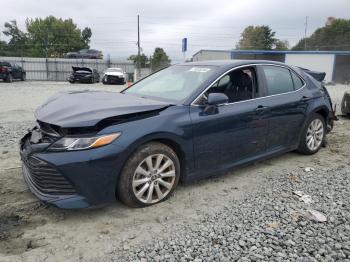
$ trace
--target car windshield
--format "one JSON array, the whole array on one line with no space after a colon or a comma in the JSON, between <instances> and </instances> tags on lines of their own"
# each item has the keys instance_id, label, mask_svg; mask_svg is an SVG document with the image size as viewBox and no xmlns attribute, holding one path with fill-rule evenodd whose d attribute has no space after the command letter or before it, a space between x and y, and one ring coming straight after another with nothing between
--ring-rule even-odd
<instances>
[{"instance_id":1,"label":"car windshield","mask_svg":"<svg viewBox=\"0 0 350 262\"><path fill-rule=\"evenodd\" d=\"M158 98L178 102L184 100L206 80L212 75L215 70L216 66L203 66L181 65L175 65L177 66L172 66L158 72L136 83L124 91L124 93L141 96Z\"/></svg>"},{"instance_id":2,"label":"car windshield","mask_svg":"<svg viewBox=\"0 0 350 262\"><path fill-rule=\"evenodd\" d=\"M122 69L116 68L110 68L105 71L107 72L118 72L122 73L123 72Z\"/></svg>"}]
</instances>

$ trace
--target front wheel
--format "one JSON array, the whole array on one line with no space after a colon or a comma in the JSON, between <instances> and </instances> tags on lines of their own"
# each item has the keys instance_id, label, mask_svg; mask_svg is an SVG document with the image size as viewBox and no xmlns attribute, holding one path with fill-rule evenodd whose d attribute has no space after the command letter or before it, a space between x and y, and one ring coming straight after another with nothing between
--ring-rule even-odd
<instances>
[{"instance_id":1,"label":"front wheel","mask_svg":"<svg viewBox=\"0 0 350 262\"><path fill-rule=\"evenodd\" d=\"M175 152L169 147L161 143L155 142L151 142L140 147L129 159L124 167L117 187L118 198L125 204L132 207L144 207L158 203L168 198L176 187L180 177L180 165L179 160Z\"/></svg>"},{"instance_id":2,"label":"front wheel","mask_svg":"<svg viewBox=\"0 0 350 262\"><path fill-rule=\"evenodd\" d=\"M315 113L314 113L307 122L307 123L303 131L298 149L299 152L303 154L310 155L316 153L320 148L323 144L324 142L326 131L326 127L324 118L319 114Z\"/></svg>"}]
</instances>

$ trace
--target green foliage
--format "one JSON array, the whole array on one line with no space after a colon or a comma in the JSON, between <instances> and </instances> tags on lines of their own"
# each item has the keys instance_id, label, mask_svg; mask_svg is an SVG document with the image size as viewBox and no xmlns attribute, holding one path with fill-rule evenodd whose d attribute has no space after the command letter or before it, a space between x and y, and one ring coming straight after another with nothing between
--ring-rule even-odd
<instances>
[{"instance_id":1,"label":"green foliage","mask_svg":"<svg viewBox=\"0 0 350 262\"><path fill-rule=\"evenodd\" d=\"M288 45L289 45L287 41L283 41L275 38L275 34L269 26L249 26L244 29L241 35L239 42L236 47L237 49L246 50L288 50Z\"/></svg>"},{"instance_id":2,"label":"green foliage","mask_svg":"<svg viewBox=\"0 0 350 262\"><path fill-rule=\"evenodd\" d=\"M274 50L287 50L289 49L289 45L288 41L284 41L277 39L275 43L275 46Z\"/></svg>"},{"instance_id":3,"label":"green foliage","mask_svg":"<svg viewBox=\"0 0 350 262\"><path fill-rule=\"evenodd\" d=\"M85 28L81 31L73 22L72 19L68 19L64 20L60 18L56 18L53 16L49 16L45 18L26 19L26 33L22 32L18 27L16 21L5 22L5 29L3 33L10 38L6 48L7 48L7 53L9 53L13 56L23 56L46 57L63 57L65 53L89 47L90 40L92 33L90 28Z\"/></svg>"},{"instance_id":4,"label":"green foliage","mask_svg":"<svg viewBox=\"0 0 350 262\"><path fill-rule=\"evenodd\" d=\"M350 20L342 19L335 19L333 22L323 27L317 29L311 36L306 38L306 49L305 48L305 38L301 39L292 49L293 50L350 50Z\"/></svg>"},{"instance_id":5,"label":"green foliage","mask_svg":"<svg viewBox=\"0 0 350 262\"><path fill-rule=\"evenodd\" d=\"M141 67L146 67L146 63L147 64L149 60L147 56L144 54L139 55L141 56L135 55L133 55L129 56L128 60L133 61L135 65L136 65L138 61L140 61Z\"/></svg>"},{"instance_id":6,"label":"green foliage","mask_svg":"<svg viewBox=\"0 0 350 262\"><path fill-rule=\"evenodd\" d=\"M273 31L268 27L270 26L249 26L244 29L244 30L241 35L241 38L237 46L238 49L249 50L271 50L276 40L274 37L275 36L275 32L271 32Z\"/></svg>"},{"instance_id":7,"label":"green foliage","mask_svg":"<svg viewBox=\"0 0 350 262\"><path fill-rule=\"evenodd\" d=\"M61 57L66 53L70 51L74 51L85 48L88 48L88 43L91 36L91 29L87 28L83 29L84 35L82 33L80 29L73 23L72 19L68 19L64 20L60 18L58 19L52 16L50 16L43 19L39 18L31 19L27 19L26 26L28 33L28 39L34 56Z\"/></svg>"},{"instance_id":8,"label":"green foliage","mask_svg":"<svg viewBox=\"0 0 350 262\"><path fill-rule=\"evenodd\" d=\"M82 31L81 36L86 48L88 48L91 40L90 41L92 34L92 33L91 29L89 27L85 27Z\"/></svg>"},{"instance_id":9,"label":"green foliage","mask_svg":"<svg viewBox=\"0 0 350 262\"><path fill-rule=\"evenodd\" d=\"M4 25L5 29L3 32L3 34L9 37L10 37L10 39L7 45L3 46L3 50L2 55L10 56L13 55L20 55L28 51L28 47L27 42L28 38L26 34L21 31L18 27L17 23L15 20L8 22L7 21Z\"/></svg>"},{"instance_id":10,"label":"green foliage","mask_svg":"<svg viewBox=\"0 0 350 262\"><path fill-rule=\"evenodd\" d=\"M0 39L0 56L7 56L8 50L7 43L5 41L1 41Z\"/></svg>"},{"instance_id":11,"label":"green foliage","mask_svg":"<svg viewBox=\"0 0 350 262\"><path fill-rule=\"evenodd\" d=\"M152 70L158 70L166 67L170 65L171 61L166 53L163 48L162 48L156 47L158 48L155 48L153 55L151 59Z\"/></svg>"}]
</instances>

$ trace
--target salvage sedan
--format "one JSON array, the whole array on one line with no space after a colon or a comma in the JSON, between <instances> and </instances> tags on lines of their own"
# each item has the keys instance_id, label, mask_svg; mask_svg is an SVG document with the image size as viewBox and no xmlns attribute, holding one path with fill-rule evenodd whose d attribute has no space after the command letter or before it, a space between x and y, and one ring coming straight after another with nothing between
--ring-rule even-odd
<instances>
[{"instance_id":1,"label":"salvage sedan","mask_svg":"<svg viewBox=\"0 0 350 262\"><path fill-rule=\"evenodd\" d=\"M105 84L125 84L126 82L126 73L120 68L108 68L105 72L102 79L102 83Z\"/></svg>"},{"instance_id":2,"label":"salvage sedan","mask_svg":"<svg viewBox=\"0 0 350 262\"><path fill-rule=\"evenodd\" d=\"M331 100L323 84L302 69L271 61L246 61L233 60L229 61L194 62L171 66L145 78L120 93L88 91L57 94L36 110L37 125L20 141L20 152L23 163L23 175L32 192L40 199L63 208L80 208L107 203L119 199L127 205L134 207L148 206L165 200L171 195L180 180L189 181L218 174L238 166L295 150L307 155L316 153L325 143L325 136L332 129L334 117Z\"/></svg>"},{"instance_id":3,"label":"salvage sedan","mask_svg":"<svg viewBox=\"0 0 350 262\"><path fill-rule=\"evenodd\" d=\"M100 81L100 77L98 71L95 69L84 67L77 67L73 66L72 69L73 72L68 76L67 80L72 84L77 82L80 83L95 83Z\"/></svg>"}]
</instances>

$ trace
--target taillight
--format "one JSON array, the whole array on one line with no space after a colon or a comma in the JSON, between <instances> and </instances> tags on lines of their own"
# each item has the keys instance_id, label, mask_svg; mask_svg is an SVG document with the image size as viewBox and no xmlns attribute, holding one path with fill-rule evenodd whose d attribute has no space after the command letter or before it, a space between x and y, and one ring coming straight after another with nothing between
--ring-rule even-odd
<instances>
[{"instance_id":1,"label":"taillight","mask_svg":"<svg viewBox=\"0 0 350 262\"><path fill-rule=\"evenodd\" d=\"M8 68L6 67L0 67L0 72L7 72L8 70Z\"/></svg>"}]
</instances>

